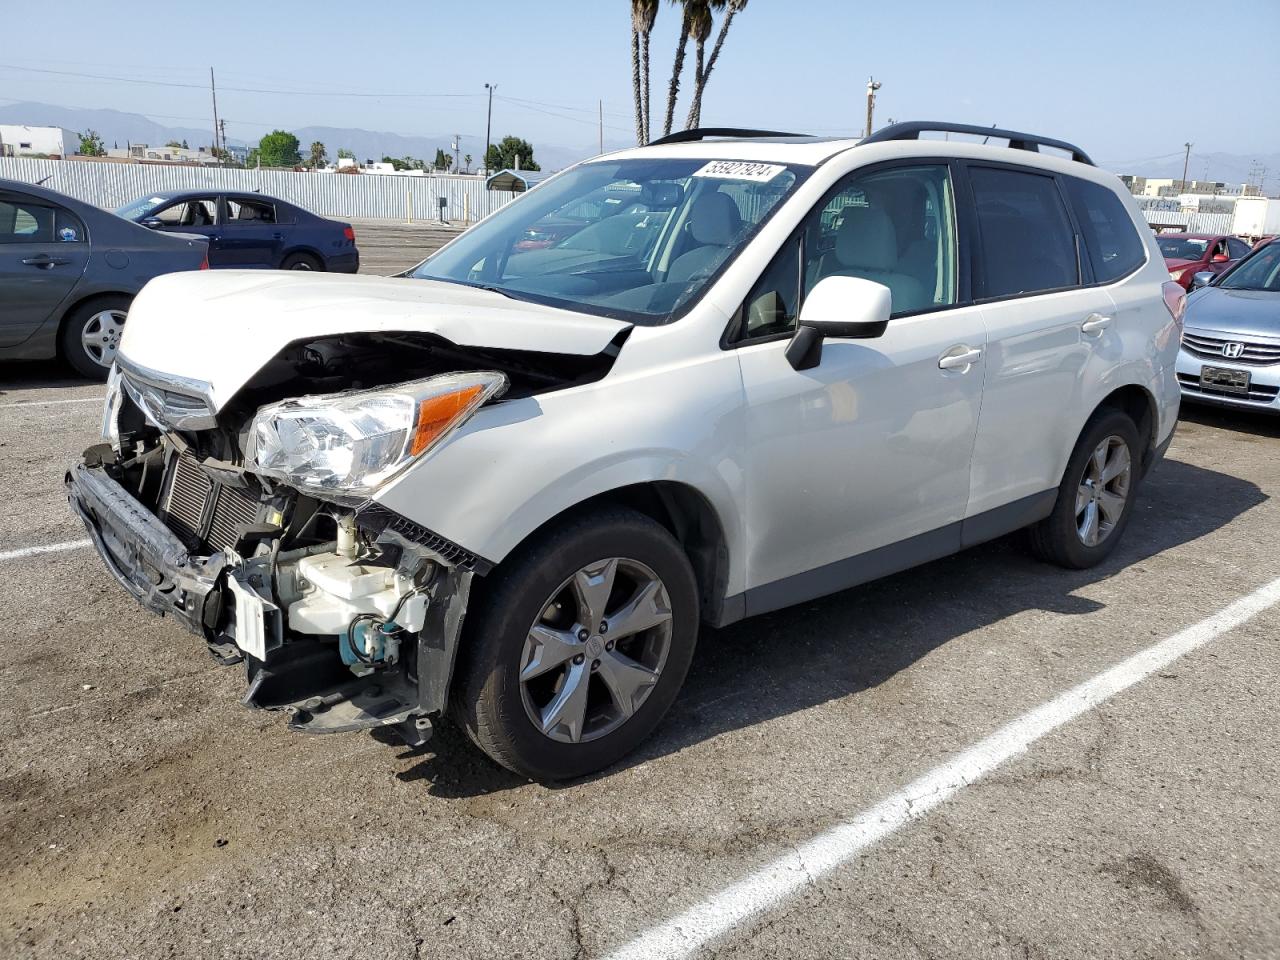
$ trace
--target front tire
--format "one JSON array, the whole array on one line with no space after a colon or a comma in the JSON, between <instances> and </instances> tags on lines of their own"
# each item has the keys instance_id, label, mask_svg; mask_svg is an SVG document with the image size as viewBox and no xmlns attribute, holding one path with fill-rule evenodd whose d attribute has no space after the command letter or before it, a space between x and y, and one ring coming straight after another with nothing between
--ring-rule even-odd
<instances>
[{"instance_id":1,"label":"front tire","mask_svg":"<svg viewBox=\"0 0 1280 960\"><path fill-rule=\"evenodd\" d=\"M1128 415L1118 410L1104 409L1096 413L1086 426L1070 458L1052 514L1029 529L1029 541L1033 553L1042 560L1070 569L1085 569L1096 565L1106 559L1117 546L1130 519L1141 473L1141 446L1137 427Z\"/></svg>"},{"instance_id":2,"label":"front tire","mask_svg":"<svg viewBox=\"0 0 1280 960\"><path fill-rule=\"evenodd\" d=\"M65 361L83 376L100 381L105 380L117 353L131 299L124 296L100 297L79 306L67 316L60 334L60 352Z\"/></svg>"},{"instance_id":3,"label":"front tire","mask_svg":"<svg viewBox=\"0 0 1280 960\"><path fill-rule=\"evenodd\" d=\"M696 582L686 555L668 531L650 518L629 509L610 509L579 516L509 559L485 581L464 633L463 661L454 690L454 717L475 743L496 762L521 775L540 780L559 780L588 774L616 762L647 738L671 705L686 676L696 643L699 618Z\"/></svg>"}]
</instances>

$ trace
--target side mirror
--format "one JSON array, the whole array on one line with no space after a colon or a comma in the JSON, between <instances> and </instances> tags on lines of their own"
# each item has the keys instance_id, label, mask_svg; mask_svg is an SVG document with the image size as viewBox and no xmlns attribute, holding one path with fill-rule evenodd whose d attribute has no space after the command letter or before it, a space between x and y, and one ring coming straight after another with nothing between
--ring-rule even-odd
<instances>
[{"instance_id":1,"label":"side mirror","mask_svg":"<svg viewBox=\"0 0 1280 960\"><path fill-rule=\"evenodd\" d=\"M1208 286L1216 275L1209 271L1202 271L1193 274L1192 285L1193 290Z\"/></svg>"},{"instance_id":2,"label":"side mirror","mask_svg":"<svg viewBox=\"0 0 1280 960\"><path fill-rule=\"evenodd\" d=\"M165 226L163 221L158 218L152 217L147 217L138 222L149 229L159 229Z\"/></svg>"},{"instance_id":3,"label":"side mirror","mask_svg":"<svg viewBox=\"0 0 1280 960\"><path fill-rule=\"evenodd\" d=\"M1229 261L1229 255L1222 253L1217 253L1212 256L1210 262L1213 263L1225 263Z\"/></svg>"},{"instance_id":4,"label":"side mirror","mask_svg":"<svg viewBox=\"0 0 1280 960\"><path fill-rule=\"evenodd\" d=\"M842 276L830 276L820 281L807 296L801 310L795 334L786 351L787 358L795 370L811 369L820 363L823 340L827 337L841 339L868 339L880 337L886 330L892 310L892 294L888 287L867 279Z\"/></svg>"}]
</instances>

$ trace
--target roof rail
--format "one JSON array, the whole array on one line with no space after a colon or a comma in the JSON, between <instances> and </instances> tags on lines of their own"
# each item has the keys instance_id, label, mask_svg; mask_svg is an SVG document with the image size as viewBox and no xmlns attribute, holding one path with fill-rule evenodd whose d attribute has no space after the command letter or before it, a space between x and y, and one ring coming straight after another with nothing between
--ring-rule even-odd
<instances>
[{"instance_id":1,"label":"roof rail","mask_svg":"<svg viewBox=\"0 0 1280 960\"><path fill-rule=\"evenodd\" d=\"M1009 148L1037 152L1042 145L1069 152L1073 160L1090 165L1095 165L1088 155L1079 147L1064 141L1000 128L945 122L923 121L910 121L888 125L862 140L863 144L891 141L919 139L921 132L936 132L959 133L1009 140Z\"/></svg>"},{"instance_id":2,"label":"roof rail","mask_svg":"<svg viewBox=\"0 0 1280 960\"><path fill-rule=\"evenodd\" d=\"M694 128L673 133L652 141L647 145L651 146L695 142L710 138L742 138L787 137L802 137L808 135L775 131L735 128Z\"/></svg>"}]
</instances>

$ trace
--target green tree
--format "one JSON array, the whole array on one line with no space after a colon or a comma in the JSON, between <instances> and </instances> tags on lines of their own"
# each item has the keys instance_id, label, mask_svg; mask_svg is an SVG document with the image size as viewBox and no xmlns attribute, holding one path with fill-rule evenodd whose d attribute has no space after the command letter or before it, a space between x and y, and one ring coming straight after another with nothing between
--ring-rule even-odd
<instances>
[{"instance_id":1,"label":"green tree","mask_svg":"<svg viewBox=\"0 0 1280 960\"><path fill-rule=\"evenodd\" d=\"M165 146L168 148L182 148L184 144L176 140L171 140L166 142Z\"/></svg>"},{"instance_id":2,"label":"green tree","mask_svg":"<svg viewBox=\"0 0 1280 960\"><path fill-rule=\"evenodd\" d=\"M465 172L470 174L470 168L473 162L473 157L469 154L465 154L463 158L465 166Z\"/></svg>"},{"instance_id":3,"label":"green tree","mask_svg":"<svg viewBox=\"0 0 1280 960\"><path fill-rule=\"evenodd\" d=\"M649 60L650 37L660 5L658 0L631 0L632 28L632 71L636 118L637 144L644 145L648 142L650 131L649 104L650 97Z\"/></svg>"},{"instance_id":4,"label":"green tree","mask_svg":"<svg viewBox=\"0 0 1280 960\"><path fill-rule=\"evenodd\" d=\"M326 164L327 160L325 145L322 142L316 141L310 145L307 165L312 169L322 167Z\"/></svg>"},{"instance_id":5,"label":"green tree","mask_svg":"<svg viewBox=\"0 0 1280 960\"><path fill-rule=\"evenodd\" d=\"M295 167L301 164L300 145L296 136L283 130L275 130L261 139L256 149L257 159L261 166L276 167Z\"/></svg>"},{"instance_id":6,"label":"green tree","mask_svg":"<svg viewBox=\"0 0 1280 960\"><path fill-rule=\"evenodd\" d=\"M403 160L385 155L381 158L381 162L391 164L394 170L399 171L406 169L407 167Z\"/></svg>"},{"instance_id":7,"label":"green tree","mask_svg":"<svg viewBox=\"0 0 1280 960\"><path fill-rule=\"evenodd\" d=\"M337 154L338 159L355 159L354 153L349 149L339 147Z\"/></svg>"},{"instance_id":8,"label":"green tree","mask_svg":"<svg viewBox=\"0 0 1280 960\"><path fill-rule=\"evenodd\" d=\"M453 160L442 148L438 148L433 163L433 169L447 171L452 168Z\"/></svg>"},{"instance_id":9,"label":"green tree","mask_svg":"<svg viewBox=\"0 0 1280 960\"><path fill-rule=\"evenodd\" d=\"M490 172L505 169L515 169L518 165L521 170L537 171L541 169L534 159L534 148L529 142L520 138L508 135L499 143L491 145L485 159L485 166Z\"/></svg>"},{"instance_id":10,"label":"green tree","mask_svg":"<svg viewBox=\"0 0 1280 960\"><path fill-rule=\"evenodd\" d=\"M78 153L87 156L106 156L106 149L100 136L95 130L89 129L79 135L80 140Z\"/></svg>"}]
</instances>

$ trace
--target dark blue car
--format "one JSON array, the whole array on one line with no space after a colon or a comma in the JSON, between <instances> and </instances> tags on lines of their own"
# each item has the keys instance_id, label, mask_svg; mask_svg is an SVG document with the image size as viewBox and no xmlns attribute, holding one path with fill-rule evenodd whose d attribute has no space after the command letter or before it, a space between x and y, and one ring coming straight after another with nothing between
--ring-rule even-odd
<instances>
[{"instance_id":1,"label":"dark blue car","mask_svg":"<svg viewBox=\"0 0 1280 960\"><path fill-rule=\"evenodd\" d=\"M209 241L209 263L211 268L305 270L356 273L360 262L352 225L323 218L287 202L261 194L220 191L185 191L150 194L116 210L116 214L155 230L205 236Z\"/></svg>"}]
</instances>

